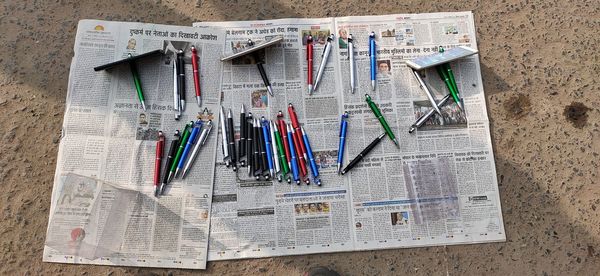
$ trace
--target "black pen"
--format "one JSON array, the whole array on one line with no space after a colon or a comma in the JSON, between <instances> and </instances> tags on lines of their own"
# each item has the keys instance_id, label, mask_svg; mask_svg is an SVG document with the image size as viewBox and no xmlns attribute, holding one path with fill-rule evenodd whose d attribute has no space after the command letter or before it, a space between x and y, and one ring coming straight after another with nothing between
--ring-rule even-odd
<instances>
[{"instance_id":1,"label":"black pen","mask_svg":"<svg viewBox=\"0 0 600 276\"><path fill-rule=\"evenodd\" d=\"M252 120L252 113L248 113L247 117L245 118L244 122L246 125L246 133L247 131L246 138L246 158L248 166L248 176L252 176L252 168L255 166L253 160L253 134L254 132Z\"/></svg>"},{"instance_id":2,"label":"black pen","mask_svg":"<svg viewBox=\"0 0 600 276\"><path fill-rule=\"evenodd\" d=\"M164 169L164 174L160 189L160 195L164 194L165 188L168 182L169 170L172 164L174 156L175 156L177 148L179 147L180 138L180 134L179 130L176 130L174 134L175 138L171 143L170 149L168 153L168 155Z\"/></svg>"},{"instance_id":3,"label":"black pen","mask_svg":"<svg viewBox=\"0 0 600 276\"><path fill-rule=\"evenodd\" d=\"M177 53L177 72L178 70L177 77L178 84L180 103L180 110L182 113L185 109L185 90L186 92L185 85L185 69L184 54L183 50L179 49Z\"/></svg>"},{"instance_id":4,"label":"black pen","mask_svg":"<svg viewBox=\"0 0 600 276\"><path fill-rule=\"evenodd\" d=\"M241 105L240 118L240 138L238 144L238 154L239 152L238 159L241 165L243 168L246 164L246 159L242 160L246 153L246 143L247 139L246 126L246 121L245 108L243 104Z\"/></svg>"},{"instance_id":5,"label":"black pen","mask_svg":"<svg viewBox=\"0 0 600 276\"><path fill-rule=\"evenodd\" d=\"M236 157L235 148L235 136L232 112L230 108L227 115L227 131L228 149L233 169L235 172L237 169Z\"/></svg>"},{"instance_id":6,"label":"black pen","mask_svg":"<svg viewBox=\"0 0 600 276\"><path fill-rule=\"evenodd\" d=\"M256 53L251 54L255 60L258 69L262 79L268 91L271 96L274 96L273 92L272 87L269 80L263 65L263 62ZM250 39L248 41L248 46L254 46L254 42Z\"/></svg>"},{"instance_id":7,"label":"black pen","mask_svg":"<svg viewBox=\"0 0 600 276\"><path fill-rule=\"evenodd\" d=\"M358 154L358 156L353 159L341 172L342 176L343 175L349 171L354 167L371 151L375 148L375 146L379 144L383 137L385 137L386 133L382 133L374 140L364 149Z\"/></svg>"},{"instance_id":8,"label":"black pen","mask_svg":"<svg viewBox=\"0 0 600 276\"><path fill-rule=\"evenodd\" d=\"M253 138L254 136L253 145L253 173L257 180L259 179L261 174L262 174L260 158L260 139L259 135L260 131L259 125L256 118L253 118L253 134L254 132Z\"/></svg>"}]
</instances>

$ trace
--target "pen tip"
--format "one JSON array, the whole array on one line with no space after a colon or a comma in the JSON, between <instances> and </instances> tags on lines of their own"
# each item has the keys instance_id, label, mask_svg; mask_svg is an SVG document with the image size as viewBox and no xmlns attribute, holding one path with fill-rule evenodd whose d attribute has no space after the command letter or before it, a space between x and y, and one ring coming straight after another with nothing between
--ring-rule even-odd
<instances>
[{"instance_id":1,"label":"pen tip","mask_svg":"<svg viewBox=\"0 0 600 276\"><path fill-rule=\"evenodd\" d=\"M199 96L196 97L198 106L201 107L202 103L201 97Z\"/></svg>"},{"instance_id":2,"label":"pen tip","mask_svg":"<svg viewBox=\"0 0 600 276\"><path fill-rule=\"evenodd\" d=\"M399 148L399 144L397 140L397 139L394 138L393 141L398 148Z\"/></svg>"},{"instance_id":3,"label":"pen tip","mask_svg":"<svg viewBox=\"0 0 600 276\"><path fill-rule=\"evenodd\" d=\"M146 111L146 109L145 102L143 101L141 101L141 104L144 111Z\"/></svg>"},{"instance_id":4,"label":"pen tip","mask_svg":"<svg viewBox=\"0 0 600 276\"><path fill-rule=\"evenodd\" d=\"M274 96L274 93L271 85L270 85L268 86L267 87L268 93L272 96Z\"/></svg>"}]
</instances>

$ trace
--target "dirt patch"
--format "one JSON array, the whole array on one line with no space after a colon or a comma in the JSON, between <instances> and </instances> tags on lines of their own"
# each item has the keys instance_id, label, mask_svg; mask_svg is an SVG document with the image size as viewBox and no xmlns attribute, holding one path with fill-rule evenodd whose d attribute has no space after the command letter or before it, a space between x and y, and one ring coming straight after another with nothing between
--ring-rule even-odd
<instances>
[{"instance_id":1,"label":"dirt patch","mask_svg":"<svg viewBox=\"0 0 600 276\"><path fill-rule=\"evenodd\" d=\"M528 114L531 110L531 105L529 97L523 94L519 94L508 99L504 104L504 108L507 113L507 117L510 119L518 119L523 117Z\"/></svg>"},{"instance_id":2,"label":"dirt patch","mask_svg":"<svg viewBox=\"0 0 600 276\"><path fill-rule=\"evenodd\" d=\"M582 103L576 102L572 102L571 104L565 107L563 114L566 118L569 121L577 128L582 128L586 125L588 117L587 112L591 109L587 107Z\"/></svg>"}]
</instances>

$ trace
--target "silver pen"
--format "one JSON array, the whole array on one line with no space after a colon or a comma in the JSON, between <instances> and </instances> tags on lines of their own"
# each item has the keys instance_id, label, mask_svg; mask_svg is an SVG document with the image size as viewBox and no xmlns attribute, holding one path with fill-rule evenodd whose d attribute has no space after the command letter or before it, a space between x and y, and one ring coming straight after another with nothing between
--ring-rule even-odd
<instances>
[{"instance_id":1,"label":"silver pen","mask_svg":"<svg viewBox=\"0 0 600 276\"><path fill-rule=\"evenodd\" d=\"M276 127L273 121L269 120L269 127L271 142L272 154L274 158L273 160L275 169L275 175L277 175L277 178L280 183L282 180L280 162L279 155L278 155L276 139L275 135L275 131L274 131Z\"/></svg>"},{"instance_id":2,"label":"silver pen","mask_svg":"<svg viewBox=\"0 0 600 276\"><path fill-rule=\"evenodd\" d=\"M228 168L231 165L230 162L230 154L228 148L227 129L225 121L225 116L223 107L221 106L219 117L219 122L221 130L222 146L223 156L223 160Z\"/></svg>"},{"instance_id":3,"label":"silver pen","mask_svg":"<svg viewBox=\"0 0 600 276\"><path fill-rule=\"evenodd\" d=\"M184 167L182 174L182 180L186 175L196 158L200 148L204 145L212 128L212 120L209 120L204 126L196 144L195 145L193 150Z\"/></svg>"},{"instance_id":4,"label":"silver pen","mask_svg":"<svg viewBox=\"0 0 600 276\"><path fill-rule=\"evenodd\" d=\"M318 84L321 79L325 69L325 67L332 49L332 43L334 36L332 33L327 39L327 42L323 51L321 62L319 66L316 78L313 87L313 93L317 88Z\"/></svg>"},{"instance_id":5,"label":"silver pen","mask_svg":"<svg viewBox=\"0 0 600 276\"><path fill-rule=\"evenodd\" d=\"M417 120L409 129L409 133L413 133L414 131L420 127L436 112L435 109L431 109L420 117ZM437 105L438 109L442 107L447 103L451 96L451 94L447 94L444 98L443 97Z\"/></svg>"},{"instance_id":6,"label":"silver pen","mask_svg":"<svg viewBox=\"0 0 600 276\"><path fill-rule=\"evenodd\" d=\"M174 104L173 108L175 112L175 120L177 120L180 118L181 114L180 107L179 109L180 104L180 100L179 96L177 74L177 58L173 59L173 96Z\"/></svg>"},{"instance_id":7,"label":"silver pen","mask_svg":"<svg viewBox=\"0 0 600 276\"><path fill-rule=\"evenodd\" d=\"M348 50L348 55L350 66L350 83L351 93L355 93L355 80L356 74L355 69L356 71L354 56L354 50L352 34L350 34L349 33L347 46Z\"/></svg>"},{"instance_id":8,"label":"silver pen","mask_svg":"<svg viewBox=\"0 0 600 276\"><path fill-rule=\"evenodd\" d=\"M412 70L414 75L419 83L419 84L424 91L433 107L436 112L441 115L441 112L436 102L432 92L423 80L421 76L418 71L414 70Z\"/></svg>"}]
</instances>

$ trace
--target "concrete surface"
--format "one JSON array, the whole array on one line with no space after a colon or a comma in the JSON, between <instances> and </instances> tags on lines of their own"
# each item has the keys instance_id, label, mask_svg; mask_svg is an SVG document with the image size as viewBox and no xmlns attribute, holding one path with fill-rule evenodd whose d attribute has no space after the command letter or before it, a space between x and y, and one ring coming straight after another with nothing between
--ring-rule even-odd
<instances>
[{"instance_id":1,"label":"concrete surface","mask_svg":"<svg viewBox=\"0 0 600 276\"><path fill-rule=\"evenodd\" d=\"M600 86L597 80L600 70L598 48L600 36L600 2L595 0L553 1L526 0L476 1L355 1L279 0L275 1L205 0L201 7L196 7L196 0L177 1L143 0L118 1L114 0L94 1L82 0L24 1L4 0L0 5L0 152L0 275L137 275L242 274L297 275L314 265L327 265L346 275L598 275L600 266L600 214L599 157L600 149L599 128ZM238 20L451 11L474 10L485 89L487 96L507 238L506 243L312 255L209 263L207 271L171 270L41 263L61 123L63 116L69 68L77 22L83 18L189 25L194 21Z\"/></svg>"}]
</instances>

